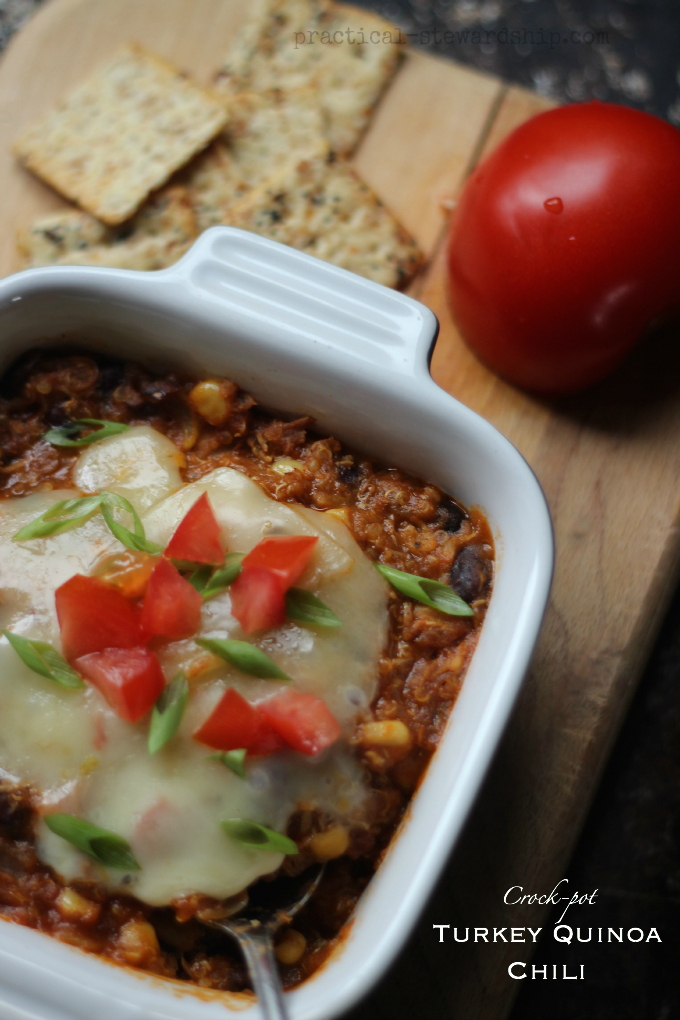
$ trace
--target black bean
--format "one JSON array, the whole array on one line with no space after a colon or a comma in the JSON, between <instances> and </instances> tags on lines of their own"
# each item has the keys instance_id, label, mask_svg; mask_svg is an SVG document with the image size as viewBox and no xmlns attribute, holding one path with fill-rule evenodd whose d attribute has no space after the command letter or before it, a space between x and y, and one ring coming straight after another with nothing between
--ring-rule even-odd
<instances>
[{"instance_id":1,"label":"black bean","mask_svg":"<svg viewBox=\"0 0 680 1020\"><path fill-rule=\"evenodd\" d=\"M354 484L359 480L360 474L360 469L358 465L354 463L342 463L338 465L338 479L345 484Z\"/></svg>"},{"instance_id":2,"label":"black bean","mask_svg":"<svg viewBox=\"0 0 680 1020\"><path fill-rule=\"evenodd\" d=\"M102 393L106 394L110 393L114 390L122 383L125 373L125 369L122 362L115 362L100 367L99 378L99 386Z\"/></svg>"},{"instance_id":3,"label":"black bean","mask_svg":"<svg viewBox=\"0 0 680 1020\"><path fill-rule=\"evenodd\" d=\"M179 388L179 384L173 375L169 375L159 380L145 380L139 386L139 392L148 400L155 402L159 402L176 393Z\"/></svg>"},{"instance_id":4,"label":"black bean","mask_svg":"<svg viewBox=\"0 0 680 1020\"><path fill-rule=\"evenodd\" d=\"M54 427L63 425L69 420L68 416L61 405L55 404L47 412L45 417L48 424Z\"/></svg>"},{"instance_id":5,"label":"black bean","mask_svg":"<svg viewBox=\"0 0 680 1020\"><path fill-rule=\"evenodd\" d=\"M439 527L448 532L453 533L457 532L460 528L467 515L463 509L451 499L445 498L438 507L437 514L437 523Z\"/></svg>"},{"instance_id":6,"label":"black bean","mask_svg":"<svg viewBox=\"0 0 680 1020\"><path fill-rule=\"evenodd\" d=\"M450 572L450 580L451 586L458 595L467 602L472 602L482 594L489 580L490 572L490 566L488 560L482 556L480 547L475 545L467 545L459 552L455 559Z\"/></svg>"}]
</instances>

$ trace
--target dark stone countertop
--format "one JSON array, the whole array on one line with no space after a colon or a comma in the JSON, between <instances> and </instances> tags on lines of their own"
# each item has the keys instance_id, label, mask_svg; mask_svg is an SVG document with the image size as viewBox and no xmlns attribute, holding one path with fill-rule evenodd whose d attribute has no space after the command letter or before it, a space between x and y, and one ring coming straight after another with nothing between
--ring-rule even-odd
<instances>
[{"instance_id":1,"label":"dark stone countertop","mask_svg":"<svg viewBox=\"0 0 680 1020\"><path fill-rule=\"evenodd\" d=\"M360 4L398 22L409 36L412 44L457 60L532 89L559 102L598 100L629 104L680 124L680 5L674 0L500 0L355 0Z\"/></svg>"}]
</instances>

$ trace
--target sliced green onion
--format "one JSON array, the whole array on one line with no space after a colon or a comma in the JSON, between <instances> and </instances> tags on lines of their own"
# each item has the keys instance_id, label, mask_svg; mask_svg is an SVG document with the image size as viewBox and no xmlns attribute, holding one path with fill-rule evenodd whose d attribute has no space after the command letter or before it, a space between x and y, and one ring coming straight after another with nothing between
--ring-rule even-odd
<instances>
[{"instance_id":1,"label":"sliced green onion","mask_svg":"<svg viewBox=\"0 0 680 1020\"><path fill-rule=\"evenodd\" d=\"M469 605L448 586L440 582L418 576L381 564L375 563L374 565L378 571L396 590L424 604L453 616L474 616L474 612Z\"/></svg>"},{"instance_id":2,"label":"sliced green onion","mask_svg":"<svg viewBox=\"0 0 680 1020\"><path fill-rule=\"evenodd\" d=\"M148 739L148 752L153 755L164 746L173 737L180 725L187 703L189 692L189 685L185 674L181 669L160 695L152 710Z\"/></svg>"},{"instance_id":3,"label":"sliced green onion","mask_svg":"<svg viewBox=\"0 0 680 1020\"><path fill-rule=\"evenodd\" d=\"M293 587L286 592L285 596L286 614L289 618L300 622L314 624L325 627L336 627L341 626L342 622L332 610L310 590Z\"/></svg>"},{"instance_id":4,"label":"sliced green onion","mask_svg":"<svg viewBox=\"0 0 680 1020\"><path fill-rule=\"evenodd\" d=\"M474 616L474 610L449 586L440 582L429 579L421 579L420 587L435 608L450 615L459 616Z\"/></svg>"},{"instance_id":5,"label":"sliced green onion","mask_svg":"<svg viewBox=\"0 0 680 1020\"><path fill-rule=\"evenodd\" d=\"M272 659L254 645L244 641L225 639L202 639L196 638L196 643L201 647L217 655L245 673L263 679L276 679L286 681L292 680Z\"/></svg>"},{"instance_id":6,"label":"sliced green onion","mask_svg":"<svg viewBox=\"0 0 680 1020\"><path fill-rule=\"evenodd\" d=\"M126 424L87 418L74 420L52 429L45 433L42 438L53 445L65 447L81 447L123 433L131 427ZM75 438L85 428L99 426L97 430L85 436Z\"/></svg>"},{"instance_id":7,"label":"sliced green onion","mask_svg":"<svg viewBox=\"0 0 680 1020\"><path fill-rule=\"evenodd\" d=\"M208 756L207 760L211 760L219 762L224 765L242 779L246 778L244 763L246 755L246 749L241 748L232 750L225 752L218 752Z\"/></svg>"},{"instance_id":8,"label":"sliced green onion","mask_svg":"<svg viewBox=\"0 0 680 1020\"><path fill-rule=\"evenodd\" d=\"M96 510L100 509L109 528L115 537L129 549L155 554L162 552L162 547L146 539L143 524L133 505L125 498L106 489L97 494L58 502L14 535L13 541L23 541L56 535L72 529L87 521ZM114 508L122 509L131 515L133 520L133 532L116 521L113 515Z\"/></svg>"},{"instance_id":9,"label":"sliced green onion","mask_svg":"<svg viewBox=\"0 0 680 1020\"><path fill-rule=\"evenodd\" d=\"M102 496L98 494L90 496L65 500L56 503L33 521L23 527L13 537L13 541L23 541L57 535L72 529L87 521L102 504Z\"/></svg>"},{"instance_id":10,"label":"sliced green onion","mask_svg":"<svg viewBox=\"0 0 680 1020\"><path fill-rule=\"evenodd\" d=\"M14 650L28 667L36 673L54 681L64 687L78 689L85 687L85 683L79 674L72 669L60 653L49 644L41 641L24 638L4 629L2 632Z\"/></svg>"},{"instance_id":11,"label":"sliced green onion","mask_svg":"<svg viewBox=\"0 0 680 1020\"><path fill-rule=\"evenodd\" d=\"M198 567L189 575L188 580L205 599L211 598L223 591L237 578L241 571L241 563L245 553L234 552L226 555L224 564L216 569L208 565ZM173 561L180 570L182 565L180 561Z\"/></svg>"},{"instance_id":12,"label":"sliced green onion","mask_svg":"<svg viewBox=\"0 0 680 1020\"><path fill-rule=\"evenodd\" d=\"M140 866L132 852L129 843L117 834L72 815L58 813L45 816L45 823L51 831L106 866L127 871L140 870Z\"/></svg>"},{"instance_id":13,"label":"sliced green onion","mask_svg":"<svg viewBox=\"0 0 680 1020\"><path fill-rule=\"evenodd\" d=\"M205 600L211 598L218 594L232 584L240 574L242 561L245 555L244 553L235 552L227 554L223 566L217 569L210 578L208 583L202 593Z\"/></svg>"},{"instance_id":14,"label":"sliced green onion","mask_svg":"<svg viewBox=\"0 0 680 1020\"><path fill-rule=\"evenodd\" d=\"M102 501L102 497L99 493L91 496L79 497L59 502L44 512L42 516L45 521L52 521L56 518L69 517L77 510L79 517L83 517L95 512L99 507Z\"/></svg>"},{"instance_id":15,"label":"sliced green onion","mask_svg":"<svg viewBox=\"0 0 680 1020\"><path fill-rule=\"evenodd\" d=\"M273 851L288 855L297 854L299 849L293 840L286 836L255 822L244 819L230 819L221 822L221 826L228 835L237 842L246 847Z\"/></svg>"},{"instance_id":16,"label":"sliced green onion","mask_svg":"<svg viewBox=\"0 0 680 1020\"><path fill-rule=\"evenodd\" d=\"M213 569L210 565L203 565L194 570L187 579L202 596L208 585L213 571ZM179 570L178 561L173 560L174 564Z\"/></svg>"},{"instance_id":17,"label":"sliced green onion","mask_svg":"<svg viewBox=\"0 0 680 1020\"><path fill-rule=\"evenodd\" d=\"M102 498L101 509L106 522L113 535L129 549L154 554L162 552L161 546L146 539L144 527L138 514L130 501L123 497L107 490L102 490L100 494ZM120 508L132 515L134 531L130 531L113 518L113 508Z\"/></svg>"}]
</instances>

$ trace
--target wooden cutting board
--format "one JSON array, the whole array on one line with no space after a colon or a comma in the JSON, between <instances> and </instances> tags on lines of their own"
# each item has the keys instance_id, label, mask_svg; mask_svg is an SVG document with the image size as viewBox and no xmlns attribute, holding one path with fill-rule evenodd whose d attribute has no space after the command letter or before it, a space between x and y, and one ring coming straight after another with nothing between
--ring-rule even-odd
<instances>
[{"instance_id":1,"label":"wooden cutting board","mask_svg":"<svg viewBox=\"0 0 680 1020\"><path fill-rule=\"evenodd\" d=\"M414 937L377 991L351 1013L353 1020L478 1020L503 1020L519 987L507 975L508 962L530 958L530 944L438 944L432 923L490 927L540 925L546 922L541 909L503 907L504 890L519 883L529 892L548 893L563 874L600 775L677 578L680 544L677 525L680 502L680 350L676 337L662 337L605 383L580 398L544 401L521 394L483 368L461 342L447 308L443 237L447 216L443 203L454 198L470 168L514 127L549 105L541 98L450 62L412 52L383 99L355 159L358 170L419 241L431 260L411 291L435 311L442 327L433 362L433 377L444 388L494 423L524 453L545 489L555 524L557 560L553 593L533 665L500 750L461 841ZM207 83L249 5L235 0L51 0L15 39L0 66L0 276L13 271L16 228L63 204L56 195L16 165L9 148L20 130L124 41L137 40Z\"/></svg>"}]
</instances>

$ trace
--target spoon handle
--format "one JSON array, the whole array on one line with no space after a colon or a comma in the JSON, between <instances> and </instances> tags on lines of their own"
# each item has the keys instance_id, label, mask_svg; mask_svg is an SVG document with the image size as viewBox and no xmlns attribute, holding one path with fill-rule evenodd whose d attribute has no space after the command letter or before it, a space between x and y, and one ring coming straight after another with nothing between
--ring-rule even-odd
<instances>
[{"instance_id":1,"label":"spoon handle","mask_svg":"<svg viewBox=\"0 0 680 1020\"><path fill-rule=\"evenodd\" d=\"M265 1020L288 1020L288 1013L285 1006L282 990L273 952L271 937L266 930L258 931L240 931L238 939L251 976L256 994Z\"/></svg>"}]
</instances>

